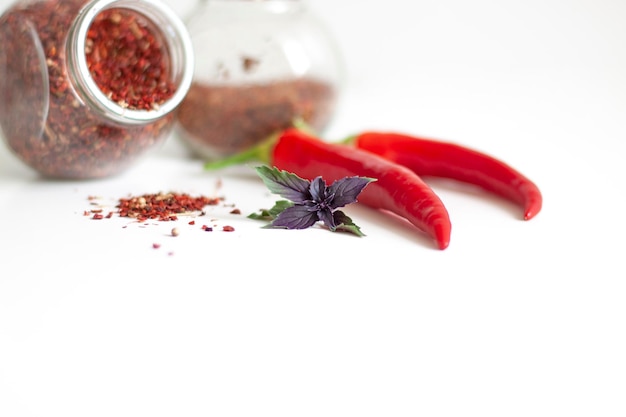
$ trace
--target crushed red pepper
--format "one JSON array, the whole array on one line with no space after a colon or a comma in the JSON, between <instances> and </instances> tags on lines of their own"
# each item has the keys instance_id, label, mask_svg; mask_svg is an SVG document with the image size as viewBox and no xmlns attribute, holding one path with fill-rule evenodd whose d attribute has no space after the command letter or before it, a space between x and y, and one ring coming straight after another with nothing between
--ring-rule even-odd
<instances>
[{"instance_id":1,"label":"crushed red pepper","mask_svg":"<svg viewBox=\"0 0 626 417\"><path fill-rule=\"evenodd\" d=\"M208 206L215 206L224 200L220 197L192 196L186 193L161 192L152 194L146 194L119 199L116 206L118 216L131 218L145 226L147 220L168 221L178 221L178 215L187 214L196 214L200 216L206 215L204 208ZM101 207L83 211L83 215L95 220L110 219L115 212L109 211L105 214L105 210ZM211 226L203 223L200 228L205 232L212 232L217 225ZM224 232L235 232L235 227L231 225L223 225L220 230ZM99 197L89 196L90 205L98 205ZM170 230L170 235L174 237L179 236L180 230L175 227ZM240 214L241 210L235 207L229 213L235 215ZM152 248L157 249L161 248L161 243L153 242ZM186 223L192 226L196 224L196 220L191 220ZM173 252L169 251L167 256L172 256ZM224 207L235 206L224 204Z\"/></svg>"},{"instance_id":2,"label":"crushed red pepper","mask_svg":"<svg viewBox=\"0 0 626 417\"><path fill-rule=\"evenodd\" d=\"M195 212L202 212L205 206L216 205L221 201L222 198L201 196L194 197L185 193L180 194L176 193L157 193L125 198L120 198L117 207L119 216L134 218L141 222L150 219L155 219L161 221L170 221L178 219L177 215Z\"/></svg>"},{"instance_id":3,"label":"crushed red pepper","mask_svg":"<svg viewBox=\"0 0 626 417\"><path fill-rule=\"evenodd\" d=\"M85 54L90 72L95 82L105 95L121 106L136 109L150 110L157 107L168 99L172 97L176 89L175 84L170 80L167 65L168 60L163 42L157 36L158 32L151 30L146 20L136 13L118 9L110 9L102 12L95 18L87 34Z\"/></svg>"}]
</instances>

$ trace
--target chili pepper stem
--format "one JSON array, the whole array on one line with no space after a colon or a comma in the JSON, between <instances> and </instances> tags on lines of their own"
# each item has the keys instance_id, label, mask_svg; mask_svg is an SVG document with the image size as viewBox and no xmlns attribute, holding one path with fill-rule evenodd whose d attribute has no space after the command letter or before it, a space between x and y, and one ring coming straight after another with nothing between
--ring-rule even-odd
<instances>
[{"instance_id":1,"label":"chili pepper stem","mask_svg":"<svg viewBox=\"0 0 626 417\"><path fill-rule=\"evenodd\" d=\"M272 150L282 132L282 130L271 135L266 139L254 146L239 153L234 154L218 160L210 161L205 161L204 168L207 170L216 170L225 168L229 166L255 161L267 164L270 164ZM311 134L315 133L312 127L309 126L304 120L297 118L292 121L292 126L297 129Z\"/></svg>"},{"instance_id":2,"label":"chili pepper stem","mask_svg":"<svg viewBox=\"0 0 626 417\"><path fill-rule=\"evenodd\" d=\"M217 160L205 162L204 167L207 170L216 170L225 168L229 166L255 161L265 163L269 163L272 149L278 139L279 133L272 135L257 145L239 153Z\"/></svg>"},{"instance_id":3,"label":"chili pepper stem","mask_svg":"<svg viewBox=\"0 0 626 417\"><path fill-rule=\"evenodd\" d=\"M338 141L337 143L350 146L355 144L355 142L358 136L358 134L354 134L344 138Z\"/></svg>"}]
</instances>

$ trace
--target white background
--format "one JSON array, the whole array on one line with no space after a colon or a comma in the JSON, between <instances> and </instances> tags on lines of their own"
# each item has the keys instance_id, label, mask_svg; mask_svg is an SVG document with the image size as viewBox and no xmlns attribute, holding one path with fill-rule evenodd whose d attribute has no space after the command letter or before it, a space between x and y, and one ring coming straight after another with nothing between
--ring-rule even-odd
<instances>
[{"instance_id":1,"label":"white background","mask_svg":"<svg viewBox=\"0 0 626 417\"><path fill-rule=\"evenodd\" d=\"M247 214L275 201L246 166L219 173L205 173L198 162L188 159L174 136L159 152L120 177L90 182L43 181L1 146L0 154L0 417L244 416L626 416L626 307L624 147L626 128L626 2L619 0L426 0L348 1L316 0L310 6L329 23L343 51L348 75L341 107L326 136L335 140L364 129L391 129L456 141L502 158L534 180L544 192L544 210L529 222L521 221L519 209L474 189L442 182L431 183L449 209L454 226L450 248L440 252L422 235L383 215L358 206L345 209L368 236L361 239L317 229L296 232L260 229L259 223L229 214L225 206L208 211L214 223L235 225L236 232L203 234L181 222L178 238L169 237L170 224L141 228L118 219L96 222L82 216L91 195L110 201L133 194L171 190L211 194L221 181L220 193ZM171 2L178 13L187 14L193 2Z\"/></svg>"}]
</instances>

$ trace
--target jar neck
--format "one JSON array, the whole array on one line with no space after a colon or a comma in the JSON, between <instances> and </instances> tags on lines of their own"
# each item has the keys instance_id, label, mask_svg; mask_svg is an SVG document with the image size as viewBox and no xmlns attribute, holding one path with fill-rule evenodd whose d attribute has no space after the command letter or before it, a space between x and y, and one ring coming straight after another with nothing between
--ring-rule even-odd
<instances>
[{"instance_id":1,"label":"jar neck","mask_svg":"<svg viewBox=\"0 0 626 417\"><path fill-rule=\"evenodd\" d=\"M94 0L86 4L80 11L70 28L67 42L67 61L68 71L74 82L79 94L89 105L103 116L122 123L141 124L148 123L161 118L175 110L185 97L191 84L193 75L193 52L191 40L184 24L170 8L158 0ZM149 110L132 109L112 101L99 87L91 76L86 54L88 32L95 19L102 11L113 9L125 9L136 12L150 20L167 49L168 65L171 80L175 87L174 93L166 100L158 106Z\"/></svg>"}]
</instances>

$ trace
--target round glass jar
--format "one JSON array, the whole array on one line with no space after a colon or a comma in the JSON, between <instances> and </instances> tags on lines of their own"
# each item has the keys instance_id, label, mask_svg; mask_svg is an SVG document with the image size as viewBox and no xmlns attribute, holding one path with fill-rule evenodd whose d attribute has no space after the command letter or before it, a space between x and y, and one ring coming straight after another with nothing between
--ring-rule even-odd
<instances>
[{"instance_id":1,"label":"round glass jar","mask_svg":"<svg viewBox=\"0 0 626 417\"><path fill-rule=\"evenodd\" d=\"M171 132L175 124L175 115L191 84L193 76L193 51L191 40L184 24L170 8L157 0L17 0L0 18L0 128L5 141L14 154L43 176L68 179L100 178L116 174L128 168L141 156L162 143Z\"/></svg>"},{"instance_id":2,"label":"round glass jar","mask_svg":"<svg viewBox=\"0 0 626 417\"><path fill-rule=\"evenodd\" d=\"M319 18L308 7L304 0L201 0L186 23L193 43L195 62L194 81L181 106L176 130L178 136L196 156L210 160L217 159L241 152L268 138L272 134L293 124L294 120L302 120L321 133L331 121L338 101L343 75L343 65L335 40Z\"/></svg>"}]
</instances>

